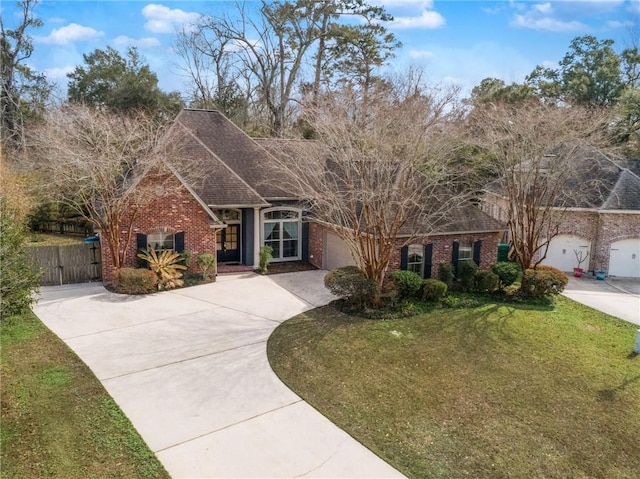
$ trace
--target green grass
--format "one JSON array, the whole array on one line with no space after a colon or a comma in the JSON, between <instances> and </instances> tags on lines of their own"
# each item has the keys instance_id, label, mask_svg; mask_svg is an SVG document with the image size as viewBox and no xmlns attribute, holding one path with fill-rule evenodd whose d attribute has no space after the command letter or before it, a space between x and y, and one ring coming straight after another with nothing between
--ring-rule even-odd
<instances>
[{"instance_id":1,"label":"green grass","mask_svg":"<svg viewBox=\"0 0 640 479\"><path fill-rule=\"evenodd\" d=\"M129 421L92 373L67 346L45 327L32 313L21 316L2 319L0 327L2 388L1 402L2 420L0 431L1 449L1 477L21 479L40 478L90 479L95 478L170 478L163 467L135 430Z\"/></svg>"},{"instance_id":2,"label":"green grass","mask_svg":"<svg viewBox=\"0 0 640 479\"><path fill-rule=\"evenodd\" d=\"M489 304L471 309L438 309L413 317L382 322L346 316L329 306L303 314L280 325L269 339L268 350L271 365L283 381L317 409L400 471L413 478L637 478L640 470L640 357L631 353L637 328L564 298L557 298L554 307L501 304Z\"/></svg>"}]
</instances>

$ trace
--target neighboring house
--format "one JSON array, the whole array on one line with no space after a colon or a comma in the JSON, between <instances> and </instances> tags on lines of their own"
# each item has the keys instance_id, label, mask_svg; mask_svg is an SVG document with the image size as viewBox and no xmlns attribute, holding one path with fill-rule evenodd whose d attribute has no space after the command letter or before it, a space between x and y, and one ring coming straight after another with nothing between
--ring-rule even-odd
<instances>
[{"instance_id":1,"label":"neighboring house","mask_svg":"<svg viewBox=\"0 0 640 479\"><path fill-rule=\"evenodd\" d=\"M258 265L260 248L266 244L273 248L273 262L304 260L319 268L331 268L353 264L350 255L335 232L308 219L299 199L282 189L272 143L285 140L253 140L218 111L185 109L176 117L175 124L184 126L189 133L184 152L206 167L201 179L188 183L176 173L175 181L183 184L178 194L166 194L161 187L157 193L158 198L135 219L133 229L136 236L127 253L126 264L135 266L137 250L148 247L186 251L193 257L205 252L216 253L218 264ZM455 223L428 237L422 237L408 247L398 249L396 257L392 260L391 269L413 269L428 278L438 263L474 260L483 267L489 267L496 259L498 241L505 231L504 225L470 205ZM107 246L103 245L103 280L110 281L113 273Z\"/></svg>"},{"instance_id":2,"label":"neighboring house","mask_svg":"<svg viewBox=\"0 0 640 479\"><path fill-rule=\"evenodd\" d=\"M558 234L550 242L546 257L540 264L554 266L568 273L578 266L576 252L587 260L580 266L586 271L605 271L609 276L630 277L640 277L640 160L613 160L601 154L585 150L580 161L581 166L573 171L562 198L558 200L557 209L560 218ZM499 182L494 182L487 186L483 200L483 210L500 221L507 222L507 200L503 195Z\"/></svg>"}]
</instances>

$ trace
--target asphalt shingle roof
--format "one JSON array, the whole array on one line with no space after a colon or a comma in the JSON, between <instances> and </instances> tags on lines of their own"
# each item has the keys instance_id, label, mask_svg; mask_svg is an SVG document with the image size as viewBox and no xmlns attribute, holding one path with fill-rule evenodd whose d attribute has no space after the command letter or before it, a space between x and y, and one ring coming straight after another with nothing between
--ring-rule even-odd
<instances>
[{"instance_id":1,"label":"asphalt shingle roof","mask_svg":"<svg viewBox=\"0 0 640 479\"><path fill-rule=\"evenodd\" d=\"M631 211L640 211L640 160L612 160L603 154L590 149L584 148L575 160L575 165L569 173L563 192L555 200L553 206L563 207ZM497 194L504 195L504 189L499 179L485 185L486 190ZM552 157L547 161L553 161Z\"/></svg>"}]
</instances>

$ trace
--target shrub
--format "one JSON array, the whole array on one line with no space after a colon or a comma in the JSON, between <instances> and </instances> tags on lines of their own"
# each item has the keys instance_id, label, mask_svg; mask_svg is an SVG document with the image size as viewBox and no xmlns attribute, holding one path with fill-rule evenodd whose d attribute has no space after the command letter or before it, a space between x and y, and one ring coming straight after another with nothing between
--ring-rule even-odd
<instances>
[{"instance_id":1,"label":"shrub","mask_svg":"<svg viewBox=\"0 0 640 479\"><path fill-rule=\"evenodd\" d=\"M475 275L478 267L474 261L468 260L458 262L458 271L459 287L460 291L464 292L468 292L472 291L475 285Z\"/></svg>"},{"instance_id":2,"label":"shrub","mask_svg":"<svg viewBox=\"0 0 640 479\"><path fill-rule=\"evenodd\" d=\"M534 269L528 269L524 271L520 291L525 296L539 298L561 293L564 289L568 281L568 276L564 273L556 268L548 266L538 266Z\"/></svg>"},{"instance_id":3,"label":"shrub","mask_svg":"<svg viewBox=\"0 0 640 479\"><path fill-rule=\"evenodd\" d=\"M497 290L499 286L500 282L498 275L488 270L477 270L475 274L474 281L474 287L473 291L481 293L491 293Z\"/></svg>"},{"instance_id":4,"label":"shrub","mask_svg":"<svg viewBox=\"0 0 640 479\"><path fill-rule=\"evenodd\" d=\"M417 297L423 281L419 275L412 271L401 270L392 272L389 276L390 280L395 284L400 299L406 298Z\"/></svg>"},{"instance_id":5,"label":"shrub","mask_svg":"<svg viewBox=\"0 0 640 479\"><path fill-rule=\"evenodd\" d=\"M521 271L519 264L512 262L496 262L492 267L492 272L498 276L501 288L507 287L513 284L517 279Z\"/></svg>"},{"instance_id":6,"label":"shrub","mask_svg":"<svg viewBox=\"0 0 640 479\"><path fill-rule=\"evenodd\" d=\"M422 299L425 301L437 301L443 298L447 291L448 287L444 282L434 279L426 279L422 281Z\"/></svg>"},{"instance_id":7,"label":"shrub","mask_svg":"<svg viewBox=\"0 0 640 479\"><path fill-rule=\"evenodd\" d=\"M6 200L3 197L0 201L0 318L23 313L29 309L34 300L33 292L38 291L40 275L32 272L31 263L24 245L26 237L26 232L24 227L15 211L8 207Z\"/></svg>"},{"instance_id":8,"label":"shrub","mask_svg":"<svg viewBox=\"0 0 640 479\"><path fill-rule=\"evenodd\" d=\"M268 265L271 260L273 256L273 248L268 245L261 247L259 253L259 272L262 274L266 274L268 269Z\"/></svg>"},{"instance_id":9,"label":"shrub","mask_svg":"<svg viewBox=\"0 0 640 479\"><path fill-rule=\"evenodd\" d=\"M447 285L448 289L451 289L453 285L454 275L454 271L452 263L440 263L438 267L438 280L439 280Z\"/></svg>"},{"instance_id":10,"label":"shrub","mask_svg":"<svg viewBox=\"0 0 640 479\"><path fill-rule=\"evenodd\" d=\"M355 266L346 266L348 267L337 268L328 272L324 279L325 286L335 295L344 300L348 305L362 309L372 304L373 300L379 292L378 284L374 281L365 277L361 271Z\"/></svg>"},{"instance_id":11,"label":"shrub","mask_svg":"<svg viewBox=\"0 0 640 479\"><path fill-rule=\"evenodd\" d=\"M216 258L214 254L208 253L203 253L198 255L196 259L197 263L200 268L202 272L203 278L206 280L210 279L209 275L215 268L216 262Z\"/></svg>"},{"instance_id":12,"label":"shrub","mask_svg":"<svg viewBox=\"0 0 640 479\"><path fill-rule=\"evenodd\" d=\"M178 253L173 251L167 250L162 251L159 255L155 250L151 249L144 253L139 253L137 256L149 263L149 268L157 275L157 285L158 289L170 289L184 285L182 278L183 275L181 271L188 268L180 263L182 256Z\"/></svg>"},{"instance_id":13,"label":"shrub","mask_svg":"<svg viewBox=\"0 0 640 479\"><path fill-rule=\"evenodd\" d=\"M157 291L157 275L149 269L129 268L122 268L114 272L114 288L115 292L125 294L148 294Z\"/></svg>"}]
</instances>

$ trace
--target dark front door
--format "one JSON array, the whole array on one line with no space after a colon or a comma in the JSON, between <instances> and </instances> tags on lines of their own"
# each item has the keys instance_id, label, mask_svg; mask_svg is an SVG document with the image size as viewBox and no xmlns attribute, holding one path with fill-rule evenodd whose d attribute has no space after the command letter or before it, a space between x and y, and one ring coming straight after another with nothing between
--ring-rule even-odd
<instances>
[{"instance_id":1,"label":"dark front door","mask_svg":"<svg viewBox=\"0 0 640 479\"><path fill-rule=\"evenodd\" d=\"M236 224L232 224L217 232L217 263L239 262L240 258L239 239L240 225Z\"/></svg>"}]
</instances>

